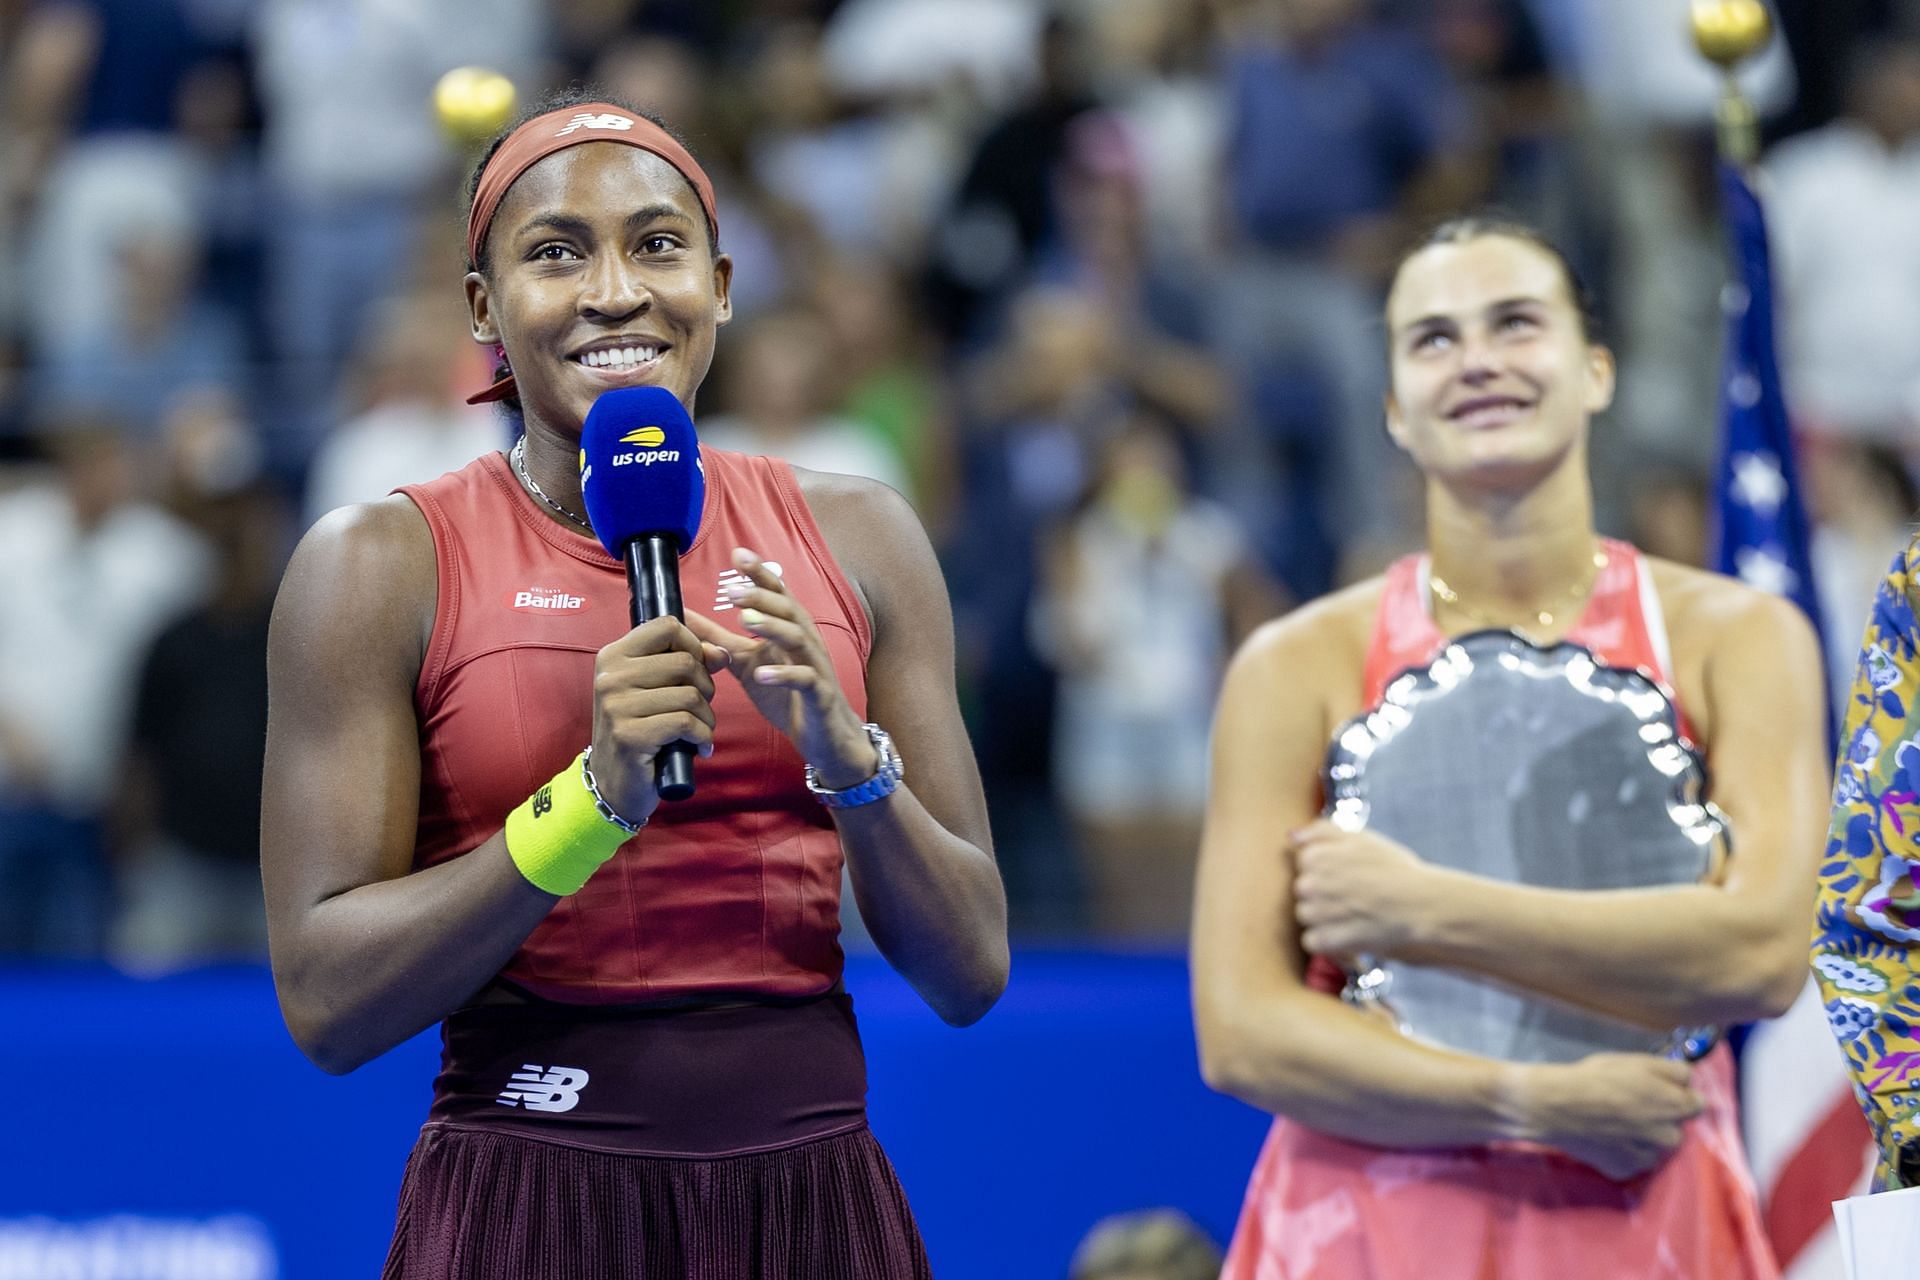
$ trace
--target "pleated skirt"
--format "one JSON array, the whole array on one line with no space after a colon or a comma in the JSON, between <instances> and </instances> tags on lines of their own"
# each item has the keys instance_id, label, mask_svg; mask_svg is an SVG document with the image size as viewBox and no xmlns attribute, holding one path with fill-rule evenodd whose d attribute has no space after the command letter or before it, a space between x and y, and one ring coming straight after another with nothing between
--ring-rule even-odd
<instances>
[{"instance_id":1,"label":"pleated skirt","mask_svg":"<svg viewBox=\"0 0 1920 1280\"><path fill-rule=\"evenodd\" d=\"M848 998L836 995L805 1004L653 1013L618 1013L495 1006L456 1013L443 1028L443 1063L430 1116L408 1161L384 1280L917 1280L931 1273L904 1191L865 1119L865 1063Z\"/></svg>"}]
</instances>

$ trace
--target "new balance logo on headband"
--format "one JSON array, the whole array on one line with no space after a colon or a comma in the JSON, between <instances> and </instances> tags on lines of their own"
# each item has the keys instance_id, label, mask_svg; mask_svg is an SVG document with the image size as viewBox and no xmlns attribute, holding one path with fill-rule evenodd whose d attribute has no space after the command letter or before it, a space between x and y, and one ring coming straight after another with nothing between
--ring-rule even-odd
<instances>
[{"instance_id":1,"label":"new balance logo on headband","mask_svg":"<svg viewBox=\"0 0 1920 1280\"><path fill-rule=\"evenodd\" d=\"M580 1101L580 1091L589 1083L589 1073L583 1069L560 1067L545 1068L534 1064L523 1064L522 1070L511 1075L509 1087L498 1095L496 1102L506 1106L523 1106L529 1110L554 1113L572 1111Z\"/></svg>"},{"instance_id":2,"label":"new balance logo on headband","mask_svg":"<svg viewBox=\"0 0 1920 1280\"><path fill-rule=\"evenodd\" d=\"M634 121L630 117L609 113L580 113L571 117L567 124L555 133L554 137L564 137L582 129L625 131L631 130L634 126Z\"/></svg>"}]
</instances>

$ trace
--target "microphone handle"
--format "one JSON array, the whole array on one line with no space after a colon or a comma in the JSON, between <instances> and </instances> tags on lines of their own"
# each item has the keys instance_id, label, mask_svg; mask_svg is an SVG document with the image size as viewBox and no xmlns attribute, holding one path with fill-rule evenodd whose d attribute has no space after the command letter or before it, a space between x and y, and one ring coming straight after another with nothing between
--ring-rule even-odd
<instances>
[{"instance_id":1,"label":"microphone handle","mask_svg":"<svg viewBox=\"0 0 1920 1280\"><path fill-rule=\"evenodd\" d=\"M645 533L626 543L625 563L631 598L631 621L634 626L664 616L685 619L679 585L679 552L673 537L663 533ZM656 789L662 801L680 801L691 797L695 790L693 771L695 749L691 744L681 741L667 744L656 754Z\"/></svg>"}]
</instances>

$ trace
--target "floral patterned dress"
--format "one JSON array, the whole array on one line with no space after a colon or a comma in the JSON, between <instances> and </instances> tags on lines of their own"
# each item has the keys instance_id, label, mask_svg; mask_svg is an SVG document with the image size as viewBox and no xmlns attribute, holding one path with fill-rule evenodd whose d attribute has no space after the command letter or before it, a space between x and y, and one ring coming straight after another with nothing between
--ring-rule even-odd
<instances>
[{"instance_id":1,"label":"floral patterned dress","mask_svg":"<svg viewBox=\"0 0 1920 1280\"><path fill-rule=\"evenodd\" d=\"M1920 777L1920 627L1915 620L1920 599L1920 536L1895 559L1876 595L1847 707L1836 769L1833 812L1820 872L1812 966L1880 1153L1876 1187L1909 1185L1920 1163L1920 965ZM1909 1168L1900 1170L1903 1151Z\"/></svg>"}]
</instances>

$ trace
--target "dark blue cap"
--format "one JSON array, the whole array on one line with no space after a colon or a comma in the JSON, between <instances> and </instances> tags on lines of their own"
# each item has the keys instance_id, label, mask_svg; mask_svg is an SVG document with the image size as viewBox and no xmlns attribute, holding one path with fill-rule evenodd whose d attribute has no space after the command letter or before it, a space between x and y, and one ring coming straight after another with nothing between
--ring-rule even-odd
<instances>
[{"instance_id":1,"label":"dark blue cap","mask_svg":"<svg viewBox=\"0 0 1920 1280\"><path fill-rule=\"evenodd\" d=\"M609 390L595 399L582 429L580 458L583 498L594 532L612 556L622 558L627 544L645 533L670 534L684 555L698 534L705 494L705 478L694 427L686 409L670 391L653 385Z\"/></svg>"}]
</instances>

